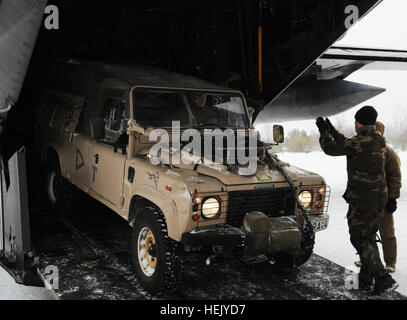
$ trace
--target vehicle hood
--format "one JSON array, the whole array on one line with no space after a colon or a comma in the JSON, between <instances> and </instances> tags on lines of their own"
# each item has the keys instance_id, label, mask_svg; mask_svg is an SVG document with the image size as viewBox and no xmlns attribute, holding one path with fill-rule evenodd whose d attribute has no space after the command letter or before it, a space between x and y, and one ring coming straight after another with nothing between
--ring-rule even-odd
<instances>
[{"instance_id":1,"label":"vehicle hood","mask_svg":"<svg viewBox=\"0 0 407 320\"><path fill-rule=\"evenodd\" d=\"M283 183L287 182L285 178L277 169L273 169L263 162L259 161L257 165L257 169L254 174L249 175L245 175L245 171L243 167L242 174L232 172L225 166L214 163L198 164L180 164L176 166L172 166L166 173L170 175L175 175L190 187L195 190L199 190L206 189L206 185L220 184L223 186L231 186ZM324 183L323 178L317 174L302 169L291 165L285 162L283 165L288 174L296 184L301 183L305 185L318 184Z\"/></svg>"}]
</instances>

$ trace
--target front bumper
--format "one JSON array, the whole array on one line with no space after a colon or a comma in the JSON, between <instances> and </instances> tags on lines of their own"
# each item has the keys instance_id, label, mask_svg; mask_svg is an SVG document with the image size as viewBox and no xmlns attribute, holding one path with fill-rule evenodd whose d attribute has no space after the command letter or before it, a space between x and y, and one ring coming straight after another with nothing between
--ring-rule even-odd
<instances>
[{"instance_id":1,"label":"front bumper","mask_svg":"<svg viewBox=\"0 0 407 320\"><path fill-rule=\"evenodd\" d=\"M182 234L182 243L187 246L197 247L208 246L244 246L246 241L246 236L244 232L237 228L226 225L224 226L217 226L213 228L203 229L197 230L190 232Z\"/></svg>"},{"instance_id":2,"label":"front bumper","mask_svg":"<svg viewBox=\"0 0 407 320\"><path fill-rule=\"evenodd\" d=\"M233 227L226 225L192 231L182 235L182 242L185 246L196 247L212 247L216 246L227 247L241 247L247 253L256 255L286 251L296 251L301 250L302 233L299 226L304 223L302 217L294 216L289 217L268 218L272 227L268 229L247 231L244 227L240 228ZM310 216L313 225L316 233L327 228L329 220L329 216L325 214L321 215L314 215ZM287 219L291 224L289 231L287 228ZM260 224L263 228L264 223Z\"/></svg>"}]
</instances>

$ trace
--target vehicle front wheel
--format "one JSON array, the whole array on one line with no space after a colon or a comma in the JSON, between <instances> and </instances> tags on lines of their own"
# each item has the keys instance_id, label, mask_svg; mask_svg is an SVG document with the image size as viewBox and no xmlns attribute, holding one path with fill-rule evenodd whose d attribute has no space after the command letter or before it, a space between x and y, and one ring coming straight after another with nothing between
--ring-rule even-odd
<instances>
[{"instance_id":1,"label":"vehicle front wheel","mask_svg":"<svg viewBox=\"0 0 407 320\"><path fill-rule=\"evenodd\" d=\"M310 258L313 252L314 251L310 250L301 255L297 256L287 253L283 252L275 254L273 257L268 257L271 259L269 260L274 260L274 264L277 268L282 269L292 269L298 267L299 267L307 262Z\"/></svg>"},{"instance_id":2,"label":"vehicle front wheel","mask_svg":"<svg viewBox=\"0 0 407 320\"><path fill-rule=\"evenodd\" d=\"M153 207L149 207L142 210L138 215L134 224L132 236L132 258L135 271L140 283L145 290L153 295L172 292L177 289L178 283L182 276L182 256L179 249L178 243L168 237L166 221L164 216L158 208Z\"/></svg>"}]
</instances>

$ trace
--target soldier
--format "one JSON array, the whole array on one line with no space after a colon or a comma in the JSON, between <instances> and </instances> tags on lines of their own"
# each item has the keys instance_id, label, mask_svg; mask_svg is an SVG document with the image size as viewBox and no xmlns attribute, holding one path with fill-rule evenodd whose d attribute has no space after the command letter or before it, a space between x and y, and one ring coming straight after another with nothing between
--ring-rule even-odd
<instances>
[{"instance_id":1,"label":"soldier","mask_svg":"<svg viewBox=\"0 0 407 320\"><path fill-rule=\"evenodd\" d=\"M383 219L380 224L380 236L382 239L384 261L386 262L386 270L391 273L396 272L397 252L397 239L395 234L393 213L397 210L397 199L400 198L401 180L401 164L400 159L396 152L388 145L386 145L387 150L386 167L386 178L389 197L385 210ZM384 124L379 121L376 121L376 132L382 136L384 136ZM354 263L360 267L360 261Z\"/></svg>"},{"instance_id":2,"label":"soldier","mask_svg":"<svg viewBox=\"0 0 407 320\"><path fill-rule=\"evenodd\" d=\"M400 190L402 185L401 180L401 161L397 154L390 146L386 145L388 153L385 169L386 173L386 178L388 189L388 201L385 210L384 217L380 224L380 234L382 241L383 252L386 265L386 270L390 273L394 273L396 269L397 255L397 240L395 235L394 220L393 214L397 208L397 200L400 196ZM376 125L376 131L379 135L384 136L385 127L383 123L377 120ZM354 263L360 267L360 261Z\"/></svg>"},{"instance_id":3,"label":"soldier","mask_svg":"<svg viewBox=\"0 0 407 320\"><path fill-rule=\"evenodd\" d=\"M376 234L383 216L388 197L387 185L385 178L385 160L387 156L387 152L385 139L376 133L377 110L370 106L365 106L355 114L355 129L358 135L348 140L334 128L328 119L318 118L316 123L321 134L320 143L322 150L327 154L333 156L347 156L347 164L348 180L346 192L343 197L349 205L347 216L351 243L357 251L361 259L361 269L359 275L359 289L369 289L375 279L374 294L380 294L386 291L393 291L399 286L385 269L381 261L376 241Z\"/></svg>"},{"instance_id":4,"label":"soldier","mask_svg":"<svg viewBox=\"0 0 407 320\"><path fill-rule=\"evenodd\" d=\"M191 97L192 102L190 106L197 125L209 124L213 125L218 123L218 118L213 108L208 101L208 94L196 94Z\"/></svg>"},{"instance_id":5,"label":"soldier","mask_svg":"<svg viewBox=\"0 0 407 320\"><path fill-rule=\"evenodd\" d=\"M386 164L385 168L386 174L386 178L388 189L388 202L387 202L383 219L380 224L380 234L382 241L383 253L386 266L386 270L390 273L394 273L396 270L397 254L397 240L395 235L394 220L393 214L397 209L397 200L400 196L400 190L402 185L401 180L401 161L397 154L390 146L386 145L388 155L386 159ZM379 135L384 136L385 127L383 123L376 121L376 131ZM360 267L360 260L354 264Z\"/></svg>"},{"instance_id":6,"label":"soldier","mask_svg":"<svg viewBox=\"0 0 407 320\"><path fill-rule=\"evenodd\" d=\"M388 189L388 201L385 210L384 217L380 225L380 234L382 241L384 259L386 264L386 268L390 273L394 273L396 269L397 255L397 240L395 235L394 220L393 214L397 209L397 200L400 196L400 190L402 185L401 178L401 162L399 157L395 151L390 146L386 145L388 152L388 156L386 160L386 177ZM377 133L384 137L385 126L382 122L377 121L376 123Z\"/></svg>"}]
</instances>

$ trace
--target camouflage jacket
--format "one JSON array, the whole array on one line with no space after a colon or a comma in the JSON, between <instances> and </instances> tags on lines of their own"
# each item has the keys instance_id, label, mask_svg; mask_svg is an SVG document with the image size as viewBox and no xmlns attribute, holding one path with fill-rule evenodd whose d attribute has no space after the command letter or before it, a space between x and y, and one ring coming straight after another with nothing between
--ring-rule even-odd
<instances>
[{"instance_id":1,"label":"camouflage jacket","mask_svg":"<svg viewBox=\"0 0 407 320\"><path fill-rule=\"evenodd\" d=\"M387 145L386 147L388 155L386 161L385 165L386 177L388 189L388 197L396 199L400 198L400 190L402 186L401 173L401 162L399 157L395 151L391 147Z\"/></svg>"},{"instance_id":2,"label":"camouflage jacket","mask_svg":"<svg viewBox=\"0 0 407 320\"><path fill-rule=\"evenodd\" d=\"M357 136L350 138L346 138L341 134L335 139L328 133L321 135L320 142L321 148L327 155L336 156L347 156L347 164L348 180L347 189L344 195L345 200L349 203L354 203L362 201L366 203L376 203L378 198L383 206L383 201L387 201L387 187L385 169L385 163L388 151L386 147L385 139L376 133L376 126L365 126L357 131Z\"/></svg>"}]
</instances>

